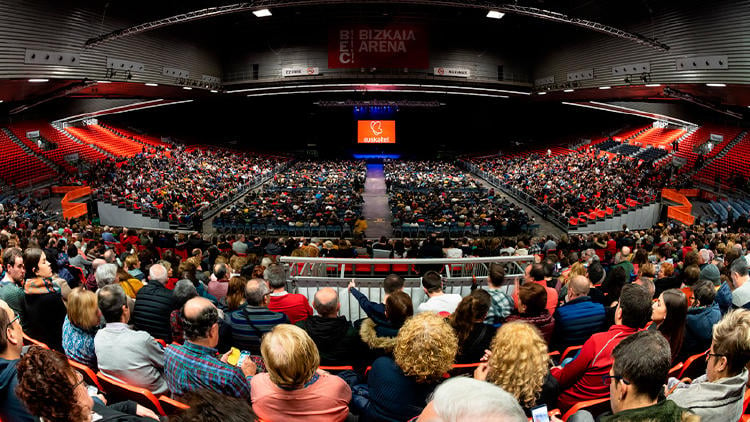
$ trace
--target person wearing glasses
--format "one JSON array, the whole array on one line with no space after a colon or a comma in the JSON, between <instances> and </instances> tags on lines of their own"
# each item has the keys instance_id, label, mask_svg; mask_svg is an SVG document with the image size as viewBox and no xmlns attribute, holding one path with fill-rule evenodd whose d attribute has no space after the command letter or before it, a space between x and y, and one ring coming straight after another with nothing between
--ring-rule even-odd
<instances>
[{"instance_id":1,"label":"person wearing glasses","mask_svg":"<svg viewBox=\"0 0 750 422\"><path fill-rule=\"evenodd\" d=\"M20 358L23 346L23 330L20 323L20 317L5 301L0 300L0 344L0 419L10 421L30 422L36 420L28 411L16 395L15 390L18 383L16 364Z\"/></svg>"},{"instance_id":2,"label":"person wearing glasses","mask_svg":"<svg viewBox=\"0 0 750 422\"><path fill-rule=\"evenodd\" d=\"M645 330L632 335L623 340L614 348L612 355L614 360L608 374L601 376L602 385L609 386L610 396L611 414L600 415L597 420L603 422L667 421L696 422L702 420L670 399L658 401L670 368L671 356L669 343L659 332ZM567 420L570 422L593 422L594 418L590 412L583 410L576 413ZM560 421L556 417L552 421Z\"/></svg>"},{"instance_id":3,"label":"person wearing glasses","mask_svg":"<svg viewBox=\"0 0 750 422\"><path fill-rule=\"evenodd\" d=\"M703 422L738 420L743 413L743 399L748 378L747 364L750 358L750 310L740 309L729 313L714 326L711 346L706 353L706 373L688 384L679 383L668 398L701 416ZM673 387L678 381L672 377L668 386Z\"/></svg>"}]
</instances>

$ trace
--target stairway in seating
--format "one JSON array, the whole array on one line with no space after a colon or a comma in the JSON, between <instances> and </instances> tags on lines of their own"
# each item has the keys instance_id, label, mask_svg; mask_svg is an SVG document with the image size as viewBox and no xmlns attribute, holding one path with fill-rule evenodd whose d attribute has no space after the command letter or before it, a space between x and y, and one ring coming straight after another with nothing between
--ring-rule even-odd
<instances>
[{"instance_id":1,"label":"stairway in seating","mask_svg":"<svg viewBox=\"0 0 750 422\"><path fill-rule=\"evenodd\" d=\"M698 168L693 168L688 174L692 177L699 173L707 173L703 176L709 176L709 172L711 176L715 176L718 171L719 175L723 172L711 164L716 161L720 161L716 164L721 164L721 159L731 152L733 148L743 140L747 135L747 130L742 130L737 136L715 155L705 161L702 167ZM744 155L741 160L745 160Z\"/></svg>"},{"instance_id":2,"label":"stairway in seating","mask_svg":"<svg viewBox=\"0 0 750 422\"><path fill-rule=\"evenodd\" d=\"M68 170L59 165L51 160L47 157L43 155L39 154L32 150L29 146L24 143L11 131L7 128L2 128L2 132L14 143L18 145L21 149L29 155L34 156L44 163L49 167L53 169L58 173L63 174L67 173Z\"/></svg>"}]
</instances>

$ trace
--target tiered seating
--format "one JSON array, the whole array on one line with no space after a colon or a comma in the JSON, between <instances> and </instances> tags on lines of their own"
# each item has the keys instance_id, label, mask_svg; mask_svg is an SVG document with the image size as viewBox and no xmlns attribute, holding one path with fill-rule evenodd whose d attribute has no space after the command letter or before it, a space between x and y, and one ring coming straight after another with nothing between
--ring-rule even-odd
<instances>
[{"instance_id":1,"label":"tiered seating","mask_svg":"<svg viewBox=\"0 0 750 422\"><path fill-rule=\"evenodd\" d=\"M712 158L719 152L730 142L737 137L741 130L740 128L725 127L712 125L706 125L701 127L689 136L682 140L679 144L678 150L675 155L686 160L686 164L682 167L681 172L683 173L693 169L699 154L694 150L699 146L709 141L710 134L720 134L725 138L722 142L714 146L713 150L705 158Z\"/></svg>"},{"instance_id":2,"label":"tiered seating","mask_svg":"<svg viewBox=\"0 0 750 422\"><path fill-rule=\"evenodd\" d=\"M143 143L156 147L168 147L169 144L162 142L159 138L152 136L144 134L140 134L121 128L117 127L107 124L99 123L99 126L116 132L127 138L132 138Z\"/></svg>"},{"instance_id":3,"label":"tiered seating","mask_svg":"<svg viewBox=\"0 0 750 422\"><path fill-rule=\"evenodd\" d=\"M57 164L65 168L70 166L64 158L67 155L77 153L80 159L92 163L109 159L108 157L87 145L80 144L70 139L64 134L46 122L24 122L11 125L9 128L13 133L34 151L41 155L45 156ZM57 148L49 151L40 151L37 145L26 137L26 132L34 130L39 130L41 136L57 145Z\"/></svg>"},{"instance_id":4,"label":"tiered seating","mask_svg":"<svg viewBox=\"0 0 750 422\"><path fill-rule=\"evenodd\" d=\"M612 152L627 156L631 156L641 150L642 149L638 146L630 144L623 144L618 147L612 149L611 152Z\"/></svg>"},{"instance_id":5,"label":"tiered seating","mask_svg":"<svg viewBox=\"0 0 750 422\"><path fill-rule=\"evenodd\" d=\"M659 148L649 147L636 154L635 157L637 159L643 160L647 162L652 162L660 159L668 154L667 150Z\"/></svg>"},{"instance_id":6,"label":"tiered seating","mask_svg":"<svg viewBox=\"0 0 750 422\"><path fill-rule=\"evenodd\" d=\"M747 159L750 153L750 138L746 135L738 144L731 148L726 155L715 160L697 173L696 177L703 180L714 181L718 178L722 183L726 183L732 179L738 176L746 178L750 177L750 160ZM715 146L714 150L719 148Z\"/></svg>"},{"instance_id":7,"label":"tiered seating","mask_svg":"<svg viewBox=\"0 0 750 422\"><path fill-rule=\"evenodd\" d=\"M671 149L671 145L673 141L683 135L687 131L681 129L652 128L640 135L630 141L631 144L657 147L662 146L668 149Z\"/></svg>"},{"instance_id":8,"label":"tiered seating","mask_svg":"<svg viewBox=\"0 0 750 422\"><path fill-rule=\"evenodd\" d=\"M592 147L596 149L608 151L620 145L620 143L611 139L598 143Z\"/></svg>"},{"instance_id":9,"label":"tiered seating","mask_svg":"<svg viewBox=\"0 0 750 422\"><path fill-rule=\"evenodd\" d=\"M90 125L82 127L67 127L65 130L82 140L95 145L117 156L131 157L142 152L144 147L140 144L131 140L116 135L108 130L97 125Z\"/></svg>"},{"instance_id":10,"label":"tiered seating","mask_svg":"<svg viewBox=\"0 0 750 422\"><path fill-rule=\"evenodd\" d=\"M41 161L38 157L28 154L2 131L0 131L0 158L0 177L9 184L18 186L36 183L54 178L57 174L54 170Z\"/></svg>"}]
</instances>

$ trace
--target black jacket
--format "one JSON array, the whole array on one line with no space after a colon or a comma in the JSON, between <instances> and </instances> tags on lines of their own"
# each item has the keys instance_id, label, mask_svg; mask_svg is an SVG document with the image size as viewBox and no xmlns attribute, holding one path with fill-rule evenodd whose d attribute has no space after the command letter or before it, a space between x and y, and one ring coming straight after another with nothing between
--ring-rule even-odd
<instances>
[{"instance_id":1,"label":"black jacket","mask_svg":"<svg viewBox=\"0 0 750 422\"><path fill-rule=\"evenodd\" d=\"M355 360L360 359L364 346L360 339L357 331L353 326L343 315L336 318L325 318L315 315L296 323L296 325L305 330L313 340L318 348L321 360L321 365L326 366L333 366L350 365L355 364Z\"/></svg>"},{"instance_id":2,"label":"black jacket","mask_svg":"<svg viewBox=\"0 0 750 422\"><path fill-rule=\"evenodd\" d=\"M170 323L170 314L175 308L175 304L172 292L161 284L153 281L147 285L143 286L136 295L135 307L130 322L134 325L137 330L145 330L155 338L164 340L168 343L172 342Z\"/></svg>"},{"instance_id":3,"label":"black jacket","mask_svg":"<svg viewBox=\"0 0 750 422\"><path fill-rule=\"evenodd\" d=\"M24 327L30 337L44 343L52 349L63 352L62 343L62 326L67 313L67 309L63 301L62 296L58 293L46 293L44 294L25 294L24 298L26 311L26 323Z\"/></svg>"}]
</instances>

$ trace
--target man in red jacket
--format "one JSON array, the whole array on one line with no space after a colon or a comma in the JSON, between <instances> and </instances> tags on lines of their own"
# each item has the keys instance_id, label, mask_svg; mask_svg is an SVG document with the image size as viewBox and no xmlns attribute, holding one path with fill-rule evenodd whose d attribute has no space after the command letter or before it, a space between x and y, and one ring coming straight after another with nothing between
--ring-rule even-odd
<instances>
[{"instance_id":1,"label":"man in red jacket","mask_svg":"<svg viewBox=\"0 0 750 422\"><path fill-rule=\"evenodd\" d=\"M646 288L636 284L628 284L623 287L618 305L615 314L615 325L611 326L608 331L594 334L585 342L577 357L563 367L555 367L551 369L551 373L559 382L561 393L558 400L558 407L564 413L577 402L608 397L610 392L609 385L602 382L602 375L607 375L613 363L612 351L622 340L644 328L650 319L652 302L650 294Z\"/></svg>"},{"instance_id":2,"label":"man in red jacket","mask_svg":"<svg viewBox=\"0 0 750 422\"><path fill-rule=\"evenodd\" d=\"M275 264L271 264L264 274L264 278L268 281L269 285L272 290L268 307L271 311L283 313L289 318L291 324L304 320L313 314L312 308L305 295L288 293L285 289L286 285L286 273L282 266Z\"/></svg>"}]
</instances>

